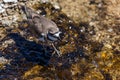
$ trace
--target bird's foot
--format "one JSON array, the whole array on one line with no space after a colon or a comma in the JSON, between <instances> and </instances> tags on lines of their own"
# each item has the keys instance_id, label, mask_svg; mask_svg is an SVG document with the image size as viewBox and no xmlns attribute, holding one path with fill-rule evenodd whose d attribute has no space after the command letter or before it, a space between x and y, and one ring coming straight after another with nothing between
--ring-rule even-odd
<instances>
[{"instance_id":1,"label":"bird's foot","mask_svg":"<svg viewBox=\"0 0 120 80\"><path fill-rule=\"evenodd\" d=\"M57 55L60 57L61 57L61 52L58 50L56 50Z\"/></svg>"},{"instance_id":2,"label":"bird's foot","mask_svg":"<svg viewBox=\"0 0 120 80\"><path fill-rule=\"evenodd\" d=\"M56 52L59 57L61 56L61 52L58 50L57 49L52 42L52 45L55 51L54 50L54 55Z\"/></svg>"}]
</instances>

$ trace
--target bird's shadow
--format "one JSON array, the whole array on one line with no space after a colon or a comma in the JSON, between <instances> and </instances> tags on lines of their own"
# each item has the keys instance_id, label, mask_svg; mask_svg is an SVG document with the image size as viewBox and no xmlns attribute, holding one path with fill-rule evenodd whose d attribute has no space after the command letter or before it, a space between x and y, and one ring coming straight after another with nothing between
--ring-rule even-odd
<instances>
[{"instance_id":1,"label":"bird's shadow","mask_svg":"<svg viewBox=\"0 0 120 80\"><path fill-rule=\"evenodd\" d=\"M43 66L47 66L52 65L56 66L56 69L59 70L69 69L73 63L74 64L77 63L79 60L81 54L81 57L86 57L83 55L83 51L79 49L79 51L70 53L69 54L65 54L58 58L59 57L53 56L52 57L52 52L55 50L49 46L44 46L46 49L46 51L44 50L43 45L36 43L37 42L27 40L23 37L17 33L11 33L7 35L7 40L9 39L13 39L14 41L14 43L13 44L8 46L8 51L5 51L5 53L9 53L8 52L12 53L12 57L11 56L10 54L8 55L3 56L8 59L11 59L12 58L11 65L6 65L6 69L5 70L1 70L0 72L2 75L6 73L11 75L12 70L13 71L16 71L17 74L20 75L19 79L21 79L21 75L24 75L18 73L19 68L23 68L23 72L28 71L31 67L33 65L29 66L30 64L25 62L29 61L27 62L32 62L32 64L36 63ZM39 71L42 72L42 71L45 72L51 72L51 70L47 69L48 70L46 71L43 70L47 68L45 67L44 67ZM50 58L56 58L52 61L54 62L51 62ZM13 48L17 49L17 52L13 51L14 50ZM18 66L17 68L18 70L15 70L14 67L16 68L16 66ZM22 61L23 58L27 59L24 61ZM62 65L60 66L57 64L62 63ZM69 71L67 72L71 74L71 72ZM4 75L5 77L9 75ZM21 55L22 53L22 57Z\"/></svg>"},{"instance_id":2,"label":"bird's shadow","mask_svg":"<svg viewBox=\"0 0 120 80\"><path fill-rule=\"evenodd\" d=\"M48 65L50 59L52 54L51 54L53 50L53 49L48 46L44 46L45 48L44 50L43 45L37 43L33 41L29 41L25 39L25 38L20 35L16 33L11 33L6 36L14 40L15 42L14 47L15 45L18 51L18 53L20 53L24 56L27 61L33 62L43 66L46 65Z\"/></svg>"}]
</instances>

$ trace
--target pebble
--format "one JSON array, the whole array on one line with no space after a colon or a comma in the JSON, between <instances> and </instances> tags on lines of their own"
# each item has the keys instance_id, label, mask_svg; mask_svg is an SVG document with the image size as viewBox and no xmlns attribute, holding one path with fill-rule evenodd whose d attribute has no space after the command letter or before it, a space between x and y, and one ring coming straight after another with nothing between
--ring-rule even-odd
<instances>
[{"instance_id":1,"label":"pebble","mask_svg":"<svg viewBox=\"0 0 120 80\"><path fill-rule=\"evenodd\" d=\"M114 30L111 28L107 30L109 31L107 32L112 32Z\"/></svg>"},{"instance_id":2,"label":"pebble","mask_svg":"<svg viewBox=\"0 0 120 80\"><path fill-rule=\"evenodd\" d=\"M2 7L2 4L0 4L0 13L2 13L6 10Z\"/></svg>"},{"instance_id":3,"label":"pebble","mask_svg":"<svg viewBox=\"0 0 120 80\"><path fill-rule=\"evenodd\" d=\"M54 3L51 3L55 9L60 9L60 7L58 3L56 2L52 2Z\"/></svg>"},{"instance_id":4,"label":"pebble","mask_svg":"<svg viewBox=\"0 0 120 80\"><path fill-rule=\"evenodd\" d=\"M4 4L0 3L0 6L3 7L4 7Z\"/></svg>"},{"instance_id":5,"label":"pebble","mask_svg":"<svg viewBox=\"0 0 120 80\"><path fill-rule=\"evenodd\" d=\"M40 0L40 3L49 3L50 2L53 6L55 9L60 9L60 7L58 3L57 2L53 2L48 0Z\"/></svg>"},{"instance_id":6,"label":"pebble","mask_svg":"<svg viewBox=\"0 0 120 80\"><path fill-rule=\"evenodd\" d=\"M6 9L7 14L9 15L13 15L14 13L14 9L8 9L10 8Z\"/></svg>"},{"instance_id":7,"label":"pebble","mask_svg":"<svg viewBox=\"0 0 120 80\"><path fill-rule=\"evenodd\" d=\"M15 42L14 40L11 39L10 40L6 40L5 42L2 43L2 46L4 46L4 48L8 47L10 44L14 44ZM1 46L1 45L0 45Z\"/></svg>"},{"instance_id":8,"label":"pebble","mask_svg":"<svg viewBox=\"0 0 120 80\"><path fill-rule=\"evenodd\" d=\"M9 61L3 57L0 57L0 63L4 64L5 63Z\"/></svg>"},{"instance_id":9,"label":"pebble","mask_svg":"<svg viewBox=\"0 0 120 80\"><path fill-rule=\"evenodd\" d=\"M10 26L12 23L12 21L6 18L7 19L3 19L2 22L2 24Z\"/></svg>"},{"instance_id":10,"label":"pebble","mask_svg":"<svg viewBox=\"0 0 120 80\"><path fill-rule=\"evenodd\" d=\"M112 49L112 46L109 44L105 44L104 46L109 49Z\"/></svg>"},{"instance_id":11,"label":"pebble","mask_svg":"<svg viewBox=\"0 0 120 80\"><path fill-rule=\"evenodd\" d=\"M2 0L6 3L11 2L15 3L19 1L15 0Z\"/></svg>"},{"instance_id":12,"label":"pebble","mask_svg":"<svg viewBox=\"0 0 120 80\"><path fill-rule=\"evenodd\" d=\"M10 64L10 62L11 60L4 58L6 57L0 56L0 68L3 68L7 66L4 64Z\"/></svg>"},{"instance_id":13,"label":"pebble","mask_svg":"<svg viewBox=\"0 0 120 80\"><path fill-rule=\"evenodd\" d=\"M40 3L49 3L49 0L40 0Z\"/></svg>"}]
</instances>

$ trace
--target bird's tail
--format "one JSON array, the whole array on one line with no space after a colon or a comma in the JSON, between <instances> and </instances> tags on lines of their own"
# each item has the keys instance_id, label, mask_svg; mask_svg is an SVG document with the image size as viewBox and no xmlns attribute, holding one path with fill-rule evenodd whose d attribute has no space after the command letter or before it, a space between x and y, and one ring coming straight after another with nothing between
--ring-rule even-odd
<instances>
[{"instance_id":1,"label":"bird's tail","mask_svg":"<svg viewBox=\"0 0 120 80\"><path fill-rule=\"evenodd\" d=\"M32 19L32 15L35 14L32 10L32 9L29 8L25 6L21 5L21 8L26 15L27 19Z\"/></svg>"},{"instance_id":2,"label":"bird's tail","mask_svg":"<svg viewBox=\"0 0 120 80\"><path fill-rule=\"evenodd\" d=\"M39 17L39 13L38 15L36 12L29 8L25 6L21 5L21 7L23 11L26 15L27 19L31 19L35 16Z\"/></svg>"}]
</instances>

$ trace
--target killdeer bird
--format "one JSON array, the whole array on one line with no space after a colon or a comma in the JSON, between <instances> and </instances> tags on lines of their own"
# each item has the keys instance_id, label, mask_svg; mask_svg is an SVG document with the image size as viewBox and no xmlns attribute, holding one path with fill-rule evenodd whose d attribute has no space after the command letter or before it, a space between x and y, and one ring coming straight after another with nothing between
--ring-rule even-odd
<instances>
[{"instance_id":1,"label":"killdeer bird","mask_svg":"<svg viewBox=\"0 0 120 80\"><path fill-rule=\"evenodd\" d=\"M30 25L30 29L32 29L32 31L36 34L40 41L47 42L45 41L50 41L53 43L51 43L54 49L57 53L60 57L60 52L55 48L57 47L55 47L53 42L58 40L60 39L60 34L61 32L55 23L56 22L54 22L51 20L41 15L40 15L31 9L25 6L21 6L23 10L26 15L28 21Z\"/></svg>"}]
</instances>

